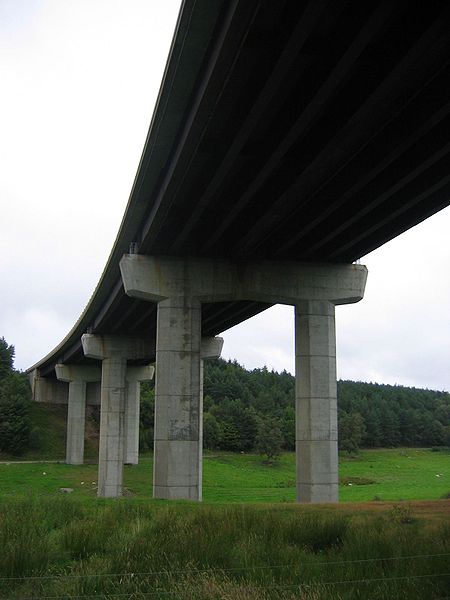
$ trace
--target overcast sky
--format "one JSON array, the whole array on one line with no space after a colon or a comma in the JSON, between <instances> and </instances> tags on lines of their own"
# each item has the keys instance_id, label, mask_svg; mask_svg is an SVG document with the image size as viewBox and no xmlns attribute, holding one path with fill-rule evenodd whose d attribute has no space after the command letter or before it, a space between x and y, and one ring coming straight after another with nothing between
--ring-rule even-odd
<instances>
[{"instance_id":1,"label":"overcast sky","mask_svg":"<svg viewBox=\"0 0 450 600\"><path fill-rule=\"evenodd\" d=\"M16 368L26 369L47 354L68 333L92 294L113 244L127 202L150 121L178 13L179 0L0 0L0 334L16 347ZM338 374L340 378L450 390L450 294L449 259L450 208L445 210L361 260L370 270L364 301L337 309ZM293 372L293 308L278 306L225 333L224 357L235 358L249 368L266 366Z\"/></svg>"}]
</instances>

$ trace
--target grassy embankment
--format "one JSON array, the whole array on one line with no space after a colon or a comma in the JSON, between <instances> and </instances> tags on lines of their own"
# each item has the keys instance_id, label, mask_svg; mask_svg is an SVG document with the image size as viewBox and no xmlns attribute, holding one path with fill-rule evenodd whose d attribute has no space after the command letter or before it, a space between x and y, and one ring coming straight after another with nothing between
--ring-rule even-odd
<instances>
[{"instance_id":1,"label":"grassy embankment","mask_svg":"<svg viewBox=\"0 0 450 600\"><path fill-rule=\"evenodd\" d=\"M32 402L30 406L32 427L32 438L31 447L19 456L13 456L0 451L0 461L27 461L36 460L63 461L65 456L67 417L67 405L55 405ZM89 461L96 461L98 456L98 432L92 416L92 408L88 406L86 416L85 459Z\"/></svg>"}]
</instances>

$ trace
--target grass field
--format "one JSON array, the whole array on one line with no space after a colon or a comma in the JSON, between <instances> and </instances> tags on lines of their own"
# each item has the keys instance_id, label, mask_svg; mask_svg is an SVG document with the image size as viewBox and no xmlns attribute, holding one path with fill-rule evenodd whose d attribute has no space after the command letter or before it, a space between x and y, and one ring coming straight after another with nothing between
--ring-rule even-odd
<instances>
[{"instance_id":1,"label":"grass field","mask_svg":"<svg viewBox=\"0 0 450 600\"><path fill-rule=\"evenodd\" d=\"M204 464L204 504L151 500L151 457L143 457L137 467L125 467L125 498L118 500L96 500L97 465L72 466L56 463L0 463L0 599L80 598L214 600L442 600L449 597L450 581L450 501L439 499L450 491L450 451L400 449L365 451L355 458L341 457L341 504L317 507L293 504L295 493L294 454L285 454L275 465L266 465L256 455L206 454ZM61 495L60 487L74 488L72 495Z\"/></svg>"},{"instance_id":2,"label":"grass field","mask_svg":"<svg viewBox=\"0 0 450 600\"><path fill-rule=\"evenodd\" d=\"M433 451L429 449L364 450L356 457L340 456L340 501L345 502L389 501L438 499L450 494L450 450ZM259 456L248 454L217 453L204 455L203 496L205 502L291 502L295 500L295 454L286 452L274 465L264 464ZM58 494L61 487L73 487L75 496L92 497L96 494L97 465L91 464L76 466L42 463L22 464L12 463L0 465L0 496L39 494L44 495ZM152 457L142 457L138 466L126 466L124 472L125 492L128 497L151 498Z\"/></svg>"}]
</instances>

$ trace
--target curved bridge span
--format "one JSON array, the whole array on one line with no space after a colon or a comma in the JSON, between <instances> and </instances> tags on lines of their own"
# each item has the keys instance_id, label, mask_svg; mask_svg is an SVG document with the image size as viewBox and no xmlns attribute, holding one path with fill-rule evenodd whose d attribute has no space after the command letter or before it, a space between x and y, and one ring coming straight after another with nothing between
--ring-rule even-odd
<instances>
[{"instance_id":1,"label":"curved bridge span","mask_svg":"<svg viewBox=\"0 0 450 600\"><path fill-rule=\"evenodd\" d=\"M201 498L201 360L220 354L220 341L213 336L278 302L296 305L296 331L298 499L304 501L337 501L337 444L334 321L334 305L362 299L367 271L352 262L450 204L449 154L450 150L450 7L445 0L414 4L406 1L326 1L186 0L182 6L160 93L123 221L101 280L80 319L59 346L30 369L36 401L69 402L67 462L82 462L85 402L101 403L102 416L99 469L100 495L120 496L122 462L136 462L139 382L152 376L148 364L157 362L154 494L158 497Z\"/></svg>"}]
</instances>

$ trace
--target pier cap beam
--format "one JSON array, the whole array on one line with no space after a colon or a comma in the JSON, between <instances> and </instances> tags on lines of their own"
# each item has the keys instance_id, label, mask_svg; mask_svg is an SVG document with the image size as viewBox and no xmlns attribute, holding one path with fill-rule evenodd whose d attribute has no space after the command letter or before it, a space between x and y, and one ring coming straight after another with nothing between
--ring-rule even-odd
<instances>
[{"instance_id":1,"label":"pier cap beam","mask_svg":"<svg viewBox=\"0 0 450 600\"><path fill-rule=\"evenodd\" d=\"M64 364L56 364L55 369L56 375L58 380L66 382L81 381L87 383L101 381L101 368L96 366Z\"/></svg>"},{"instance_id":2,"label":"pier cap beam","mask_svg":"<svg viewBox=\"0 0 450 600\"><path fill-rule=\"evenodd\" d=\"M151 355L148 339L138 336L105 335L85 334L81 338L84 355L88 357L100 360L104 360L112 355L120 355L126 360L141 360L148 359Z\"/></svg>"},{"instance_id":3,"label":"pier cap beam","mask_svg":"<svg viewBox=\"0 0 450 600\"><path fill-rule=\"evenodd\" d=\"M219 337L202 337L201 344L201 360L210 360L220 358L224 342L223 338Z\"/></svg>"},{"instance_id":4,"label":"pier cap beam","mask_svg":"<svg viewBox=\"0 0 450 600\"><path fill-rule=\"evenodd\" d=\"M268 261L235 263L228 261L209 259L164 257L147 256L134 254L123 256L120 262L120 268L125 291L127 295L149 301L158 302L166 298L183 297L194 297L203 302L238 301L243 300L294 305L300 300L326 300L336 305L359 302L363 297L367 276L367 269L364 265L348 264L320 264L298 263L283 261L276 262Z\"/></svg>"}]
</instances>

